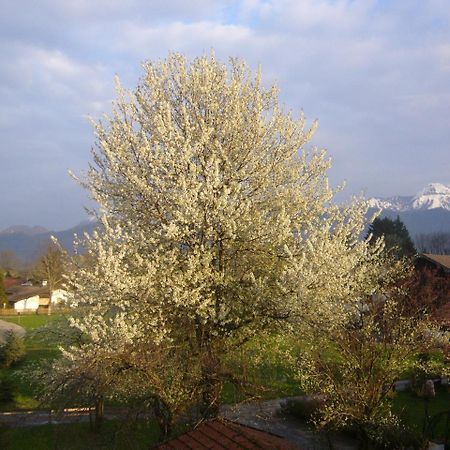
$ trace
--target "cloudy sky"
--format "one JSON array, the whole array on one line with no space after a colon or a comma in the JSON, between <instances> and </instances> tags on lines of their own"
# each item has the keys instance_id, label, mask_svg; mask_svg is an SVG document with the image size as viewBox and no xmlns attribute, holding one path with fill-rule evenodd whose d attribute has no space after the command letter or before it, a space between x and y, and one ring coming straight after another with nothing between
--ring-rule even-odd
<instances>
[{"instance_id":1,"label":"cloudy sky","mask_svg":"<svg viewBox=\"0 0 450 450\"><path fill-rule=\"evenodd\" d=\"M335 163L330 174L333 184L347 180L347 192L381 196L413 194L430 181L450 183L450 6L448 0L254 0L231 1L197 0L0 0L0 189L2 201L0 228L19 223L31 225L38 224L57 230L72 226L84 218L83 205L88 204L88 196L67 175L68 168L79 174L87 167L94 136L85 117L96 117L109 110L114 94L114 75L119 75L125 87L134 88L141 74L143 60L164 58L170 50L182 52L192 57L215 49L217 57L239 56L256 68L260 63L265 81L278 83L283 103L295 112L303 109L308 120L319 119L319 127L314 143L327 148Z\"/></svg>"}]
</instances>

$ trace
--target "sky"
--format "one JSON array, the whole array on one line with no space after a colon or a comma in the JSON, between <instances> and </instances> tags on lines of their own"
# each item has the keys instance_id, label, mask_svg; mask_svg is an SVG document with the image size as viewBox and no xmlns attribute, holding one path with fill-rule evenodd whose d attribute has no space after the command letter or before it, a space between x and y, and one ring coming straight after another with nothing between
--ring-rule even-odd
<instances>
[{"instance_id":1,"label":"sky","mask_svg":"<svg viewBox=\"0 0 450 450\"><path fill-rule=\"evenodd\" d=\"M117 74L125 87L133 89L143 73L141 65L145 60L164 59L170 51L185 53L189 58L215 51L217 59L226 60L231 56L243 58L255 69L260 65L265 83L278 83L282 104L296 113L303 110L308 121L319 120L319 127L312 145L326 148L333 161L330 177L333 186L346 180L348 194L364 193L369 196L412 195L430 182L450 183L450 3L446 0L246 0L239 1L189 0L0 0L0 190L2 201L0 212L0 229L14 224L41 225L54 230L69 228L86 218L83 207L89 205L89 195L68 176L68 168L78 175L87 169L94 138L88 117L97 118L109 110L114 97L114 78Z\"/></svg>"}]
</instances>

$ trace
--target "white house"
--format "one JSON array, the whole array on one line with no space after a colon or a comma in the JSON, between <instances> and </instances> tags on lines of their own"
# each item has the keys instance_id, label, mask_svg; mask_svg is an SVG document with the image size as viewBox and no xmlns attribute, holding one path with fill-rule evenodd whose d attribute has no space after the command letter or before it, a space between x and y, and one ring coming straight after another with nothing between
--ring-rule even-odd
<instances>
[{"instance_id":1,"label":"white house","mask_svg":"<svg viewBox=\"0 0 450 450\"><path fill-rule=\"evenodd\" d=\"M32 311L37 311L39 307L44 308L55 305L65 301L67 293L61 289L54 290L51 296L48 287L24 286L15 286L7 291L9 304L14 307L15 310L19 312Z\"/></svg>"},{"instance_id":2,"label":"white house","mask_svg":"<svg viewBox=\"0 0 450 450\"><path fill-rule=\"evenodd\" d=\"M51 304L54 305L62 303L66 301L67 299L67 293L65 290L61 289L57 289L53 291L51 295Z\"/></svg>"},{"instance_id":3,"label":"white house","mask_svg":"<svg viewBox=\"0 0 450 450\"><path fill-rule=\"evenodd\" d=\"M18 311L33 310L37 310L40 304L40 297L39 295L35 295L30 297L18 300L14 303L14 309Z\"/></svg>"}]
</instances>

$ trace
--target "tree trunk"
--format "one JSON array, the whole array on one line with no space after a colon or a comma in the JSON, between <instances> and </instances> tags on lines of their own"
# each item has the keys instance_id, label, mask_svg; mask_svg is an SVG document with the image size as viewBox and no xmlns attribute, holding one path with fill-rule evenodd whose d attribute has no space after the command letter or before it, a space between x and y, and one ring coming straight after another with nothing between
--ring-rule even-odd
<instances>
[{"instance_id":1,"label":"tree trunk","mask_svg":"<svg viewBox=\"0 0 450 450\"><path fill-rule=\"evenodd\" d=\"M98 431L100 430L103 422L104 414L104 400L102 396L101 396L96 399L95 408L95 430Z\"/></svg>"},{"instance_id":2,"label":"tree trunk","mask_svg":"<svg viewBox=\"0 0 450 450\"><path fill-rule=\"evenodd\" d=\"M216 417L218 413L220 404L220 396L222 389L222 384L220 378L220 359L209 350L202 360L202 406L201 413L204 418Z\"/></svg>"},{"instance_id":3,"label":"tree trunk","mask_svg":"<svg viewBox=\"0 0 450 450\"><path fill-rule=\"evenodd\" d=\"M169 406L167 404L160 396L156 396L154 404L154 412L156 420L157 420L160 432L159 440L162 441L166 440L170 436L172 429L172 419L173 421L172 413Z\"/></svg>"}]
</instances>

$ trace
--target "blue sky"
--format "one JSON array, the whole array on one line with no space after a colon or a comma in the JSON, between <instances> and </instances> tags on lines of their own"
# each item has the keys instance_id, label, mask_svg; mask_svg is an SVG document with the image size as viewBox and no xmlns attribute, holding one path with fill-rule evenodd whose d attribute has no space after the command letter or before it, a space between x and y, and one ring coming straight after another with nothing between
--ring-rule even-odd
<instances>
[{"instance_id":1,"label":"blue sky","mask_svg":"<svg viewBox=\"0 0 450 450\"><path fill-rule=\"evenodd\" d=\"M303 110L308 120L319 119L319 128L313 144L327 148L334 162L330 175L333 185L347 179L347 193L365 192L369 196L409 195L414 193L431 181L450 183L450 5L448 0L384 0L255 0L233 1L197 0L36 0L0 0L0 157L0 191L2 195L0 229L16 223L39 224L55 230L70 227L84 218L83 205L89 204L88 196L67 174L68 168L79 174L87 168L94 139L86 116L98 117L109 109L114 95L114 76L118 74L125 87L134 88L141 73L143 60L164 58L169 51L180 51L191 57L214 50L220 59L236 56L246 59L255 69L260 63L265 81L278 83L282 102L293 111Z\"/></svg>"}]
</instances>

